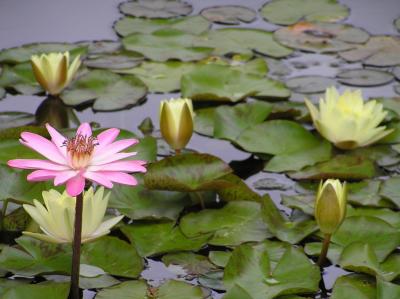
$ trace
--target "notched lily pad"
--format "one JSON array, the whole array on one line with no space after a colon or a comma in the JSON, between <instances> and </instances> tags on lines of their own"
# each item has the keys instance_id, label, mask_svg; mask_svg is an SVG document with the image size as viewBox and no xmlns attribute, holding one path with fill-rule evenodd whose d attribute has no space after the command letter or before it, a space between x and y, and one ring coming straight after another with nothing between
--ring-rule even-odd
<instances>
[{"instance_id":1,"label":"notched lily pad","mask_svg":"<svg viewBox=\"0 0 400 299\"><path fill-rule=\"evenodd\" d=\"M121 12L127 15L138 17L151 18L170 18L179 16L183 16L187 15L191 13L193 8L189 3L179 1L171 0L154 0L150 1L146 0L136 0L122 3L119 8Z\"/></svg>"},{"instance_id":2,"label":"notched lily pad","mask_svg":"<svg viewBox=\"0 0 400 299\"><path fill-rule=\"evenodd\" d=\"M279 42L288 47L310 52L325 53L339 52L355 48L359 44L365 43L369 38L369 34L362 29L346 24L307 22L303 21L291 26L281 28L274 32L274 36Z\"/></svg>"},{"instance_id":3,"label":"notched lily pad","mask_svg":"<svg viewBox=\"0 0 400 299\"><path fill-rule=\"evenodd\" d=\"M144 59L142 55L130 52L126 52L124 53L114 53L108 54L92 55L87 58L83 63L90 68L118 70L132 68L140 64Z\"/></svg>"},{"instance_id":4,"label":"notched lily pad","mask_svg":"<svg viewBox=\"0 0 400 299\"><path fill-rule=\"evenodd\" d=\"M32 71L31 63L21 63L14 66L5 65L0 76L0 86L5 88L14 90L14 91L22 94L31 95L39 93L43 91L41 87L37 82Z\"/></svg>"},{"instance_id":5,"label":"notched lily pad","mask_svg":"<svg viewBox=\"0 0 400 299\"><path fill-rule=\"evenodd\" d=\"M333 288L332 295L331 299L341 299L347 297L357 299L376 299L375 279L369 276L360 274L350 274L350 275L339 277L336 281Z\"/></svg>"},{"instance_id":6,"label":"notched lily pad","mask_svg":"<svg viewBox=\"0 0 400 299\"><path fill-rule=\"evenodd\" d=\"M337 74L337 78L340 83L353 86L369 87L376 86L384 85L390 83L394 78L392 74L388 72L379 70L369 69L352 69L350 70L344 70Z\"/></svg>"},{"instance_id":7,"label":"notched lily pad","mask_svg":"<svg viewBox=\"0 0 400 299\"><path fill-rule=\"evenodd\" d=\"M93 109L97 111L110 111L122 109L132 106L139 103L141 99L147 94L147 88L141 80L132 75L121 76L105 70L93 70L76 79L72 85L61 94L61 97L65 104L75 106L87 103L94 100Z\"/></svg>"},{"instance_id":8,"label":"notched lily pad","mask_svg":"<svg viewBox=\"0 0 400 299\"><path fill-rule=\"evenodd\" d=\"M256 18L256 12L248 7L236 5L226 5L224 6L220 6L208 7L202 10L200 14L205 18L212 22L224 24L229 25L238 25L242 22L249 23L253 22Z\"/></svg>"},{"instance_id":9,"label":"notched lily pad","mask_svg":"<svg viewBox=\"0 0 400 299\"><path fill-rule=\"evenodd\" d=\"M281 25L291 25L301 20L327 22L336 22L344 19L349 15L350 11L348 7L339 3L335 0L273 0L266 3L262 8L260 12L263 17L269 22Z\"/></svg>"},{"instance_id":10,"label":"notched lily pad","mask_svg":"<svg viewBox=\"0 0 400 299\"><path fill-rule=\"evenodd\" d=\"M320 76L315 76L311 75L309 76L305 76L293 77L286 80L286 86L294 92L299 93L304 93L304 94L324 92L328 87L336 85L336 81L332 78Z\"/></svg>"}]
</instances>

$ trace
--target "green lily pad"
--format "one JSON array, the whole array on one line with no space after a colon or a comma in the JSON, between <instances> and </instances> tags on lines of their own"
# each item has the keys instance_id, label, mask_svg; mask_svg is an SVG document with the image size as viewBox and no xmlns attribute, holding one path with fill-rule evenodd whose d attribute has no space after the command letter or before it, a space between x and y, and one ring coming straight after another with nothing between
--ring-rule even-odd
<instances>
[{"instance_id":1,"label":"green lily pad","mask_svg":"<svg viewBox=\"0 0 400 299\"><path fill-rule=\"evenodd\" d=\"M102 268L106 272L113 275L132 278L137 278L143 270L143 262L133 246L117 238L107 236L86 244L82 248L82 258L85 263Z\"/></svg>"},{"instance_id":2,"label":"green lily pad","mask_svg":"<svg viewBox=\"0 0 400 299\"><path fill-rule=\"evenodd\" d=\"M218 158L207 154L189 153L165 158L162 160L149 165L146 175L144 177L145 186L150 189L177 191L185 192L196 191L214 190L227 184L222 178L226 175L232 172L232 171L228 165Z\"/></svg>"},{"instance_id":3,"label":"green lily pad","mask_svg":"<svg viewBox=\"0 0 400 299\"><path fill-rule=\"evenodd\" d=\"M133 16L137 17L154 18L170 18L174 17L187 15L192 12L192 7L189 3L179 1L171 0L154 0L150 1L144 0L138 0L136 1L131 1L122 3L119 8L122 13Z\"/></svg>"},{"instance_id":4,"label":"green lily pad","mask_svg":"<svg viewBox=\"0 0 400 299\"><path fill-rule=\"evenodd\" d=\"M351 204L359 206L363 206L378 207L388 206L386 202L382 198L379 193L381 186L381 181L373 180L368 180L360 182L348 184L348 200Z\"/></svg>"},{"instance_id":5,"label":"green lily pad","mask_svg":"<svg viewBox=\"0 0 400 299\"><path fill-rule=\"evenodd\" d=\"M331 299L342 299L347 297L354 299L376 299L375 279L374 279L369 276L358 274L350 274L350 275L339 277L336 281L333 288Z\"/></svg>"},{"instance_id":6,"label":"green lily pad","mask_svg":"<svg viewBox=\"0 0 400 299\"><path fill-rule=\"evenodd\" d=\"M93 109L97 111L110 111L122 109L138 104L141 99L147 94L147 87L137 78L131 75L121 76L105 70L93 70L81 76L67 89L62 92L61 97L65 104L74 106L93 101Z\"/></svg>"},{"instance_id":7,"label":"green lily pad","mask_svg":"<svg viewBox=\"0 0 400 299\"><path fill-rule=\"evenodd\" d=\"M233 174L228 174L222 178L226 185L218 189L217 192L221 200L228 202L233 201L255 201L260 202L260 196L250 188L247 185L244 181L237 176Z\"/></svg>"},{"instance_id":8,"label":"green lily pad","mask_svg":"<svg viewBox=\"0 0 400 299\"><path fill-rule=\"evenodd\" d=\"M320 76L315 76L312 75L308 76L302 76L289 78L286 82L286 86L294 92L299 93L305 93L303 94L324 92L327 88L336 85L336 81L332 78Z\"/></svg>"},{"instance_id":9,"label":"green lily pad","mask_svg":"<svg viewBox=\"0 0 400 299\"><path fill-rule=\"evenodd\" d=\"M378 86L387 84L394 80L394 78L392 74L388 72L379 70L369 69L354 69L350 70L345 70L337 74L338 81L343 84L354 86L369 87L374 86Z\"/></svg>"},{"instance_id":10,"label":"green lily pad","mask_svg":"<svg viewBox=\"0 0 400 299\"><path fill-rule=\"evenodd\" d=\"M114 53L120 51L122 47L121 43L119 41L111 40L99 40L95 41L84 41L77 44L81 44L88 47L88 53L89 55L108 54Z\"/></svg>"},{"instance_id":11,"label":"green lily pad","mask_svg":"<svg viewBox=\"0 0 400 299\"><path fill-rule=\"evenodd\" d=\"M309 235L310 235L318 230L316 222L310 218L306 218L299 221L291 221L281 213L269 196L265 195L262 199L263 200L262 211L262 217L268 228L279 240L288 242L292 244L296 244Z\"/></svg>"},{"instance_id":12,"label":"green lily pad","mask_svg":"<svg viewBox=\"0 0 400 299\"><path fill-rule=\"evenodd\" d=\"M390 209L385 208L375 209L377 208L367 207L362 207L354 208L348 205L346 214L348 217L353 216L370 216L382 219L388 223L392 226L396 228L400 228L400 218L398 217L398 213Z\"/></svg>"},{"instance_id":13,"label":"green lily pad","mask_svg":"<svg viewBox=\"0 0 400 299\"><path fill-rule=\"evenodd\" d=\"M147 293L147 287L146 282L141 280L135 281L126 281L114 286L102 290L97 293L96 298L99 299L113 299L117 298L126 299L141 299L146 297Z\"/></svg>"},{"instance_id":14,"label":"green lily pad","mask_svg":"<svg viewBox=\"0 0 400 299\"><path fill-rule=\"evenodd\" d=\"M35 121L35 115L30 113L24 112L8 111L6 112L0 112L0 130L4 129L16 127L25 126L31 124Z\"/></svg>"},{"instance_id":15,"label":"green lily pad","mask_svg":"<svg viewBox=\"0 0 400 299\"><path fill-rule=\"evenodd\" d=\"M213 234L213 237L207 242L212 245L229 246L235 246L243 243L252 241L257 242L261 241L271 236L266 226L261 219L260 208L260 204L256 202L244 201L236 201L227 203L223 208L216 210L207 209L196 213L191 213L184 216L180 221L180 227L183 233L190 238Z\"/></svg>"},{"instance_id":16,"label":"green lily pad","mask_svg":"<svg viewBox=\"0 0 400 299\"><path fill-rule=\"evenodd\" d=\"M182 281L170 280L164 284L159 287L157 293L157 298L162 299L201 299L205 298L202 289L198 286L193 285Z\"/></svg>"},{"instance_id":17,"label":"green lily pad","mask_svg":"<svg viewBox=\"0 0 400 299\"><path fill-rule=\"evenodd\" d=\"M182 76L181 83L181 92L183 96L195 100L218 101L227 101L236 102L244 99L249 96L255 96L261 98L269 98L280 99L290 97L290 92L283 83L270 79L256 75L243 73L228 66L220 65L204 65L197 68L193 71Z\"/></svg>"},{"instance_id":18,"label":"green lily pad","mask_svg":"<svg viewBox=\"0 0 400 299\"><path fill-rule=\"evenodd\" d=\"M162 259L163 263L167 265L167 266L172 265L178 265L182 267L188 275L195 275L204 274L216 269L216 268L208 259L208 258L202 255L191 253L193 252L182 252L178 253L171 253L163 256Z\"/></svg>"},{"instance_id":19,"label":"green lily pad","mask_svg":"<svg viewBox=\"0 0 400 299\"><path fill-rule=\"evenodd\" d=\"M397 284L392 283L383 281L384 280L377 280L377 299L394 299L399 298L400 294L400 286Z\"/></svg>"},{"instance_id":20,"label":"green lily pad","mask_svg":"<svg viewBox=\"0 0 400 299\"><path fill-rule=\"evenodd\" d=\"M190 34L178 29L166 28L150 33L151 34L135 33L131 34L123 38L122 41L124 48L128 50L137 52L152 60L159 61L166 61L172 59L177 59L183 61L187 61L200 60L210 55L214 48L208 46L199 36Z\"/></svg>"},{"instance_id":21,"label":"green lily pad","mask_svg":"<svg viewBox=\"0 0 400 299\"><path fill-rule=\"evenodd\" d=\"M275 41L273 37L273 33L258 29L236 28L224 28L222 29L212 30L204 36L208 45L214 48L213 54L221 56L234 53L239 54L251 55L255 52L268 56L276 58L282 58L290 55L293 51Z\"/></svg>"},{"instance_id":22,"label":"green lily pad","mask_svg":"<svg viewBox=\"0 0 400 299\"><path fill-rule=\"evenodd\" d=\"M41 87L37 82L32 71L32 67L31 67L30 63L21 63L14 66L5 65L1 74L0 75L0 86L12 89L21 94L31 95L39 93L43 91Z\"/></svg>"},{"instance_id":23,"label":"green lily pad","mask_svg":"<svg viewBox=\"0 0 400 299\"><path fill-rule=\"evenodd\" d=\"M367 65L383 67L386 66L392 66L400 64L400 38L395 36L381 35L377 35L379 36L374 36L369 39L368 42L362 45L357 45L355 49L338 53L341 57L350 62L357 62L359 61Z\"/></svg>"},{"instance_id":24,"label":"green lily pad","mask_svg":"<svg viewBox=\"0 0 400 299\"><path fill-rule=\"evenodd\" d=\"M209 254L209 260L214 264L219 267L226 267L227 264L232 254L232 252L230 251L210 251Z\"/></svg>"},{"instance_id":25,"label":"green lily pad","mask_svg":"<svg viewBox=\"0 0 400 299\"><path fill-rule=\"evenodd\" d=\"M8 289L2 296L3 299L19 299L23 298L38 299L46 298L59 299L67 299L68 297L70 287L68 283L43 282L39 284L34 284L18 285L18 287Z\"/></svg>"},{"instance_id":26,"label":"green lily pad","mask_svg":"<svg viewBox=\"0 0 400 299\"><path fill-rule=\"evenodd\" d=\"M224 24L229 25L240 25L241 22L248 23L253 22L256 18L256 12L248 7L236 5L225 5L223 6L218 6L208 7L202 10L200 13L202 16L211 22Z\"/></svg>"},{"instance_id":27,"label":"green lily pad","mask_svg":"<svg viewBox=\"0 0 400 299\"><path fill-rule=\"evenodd\" d=\"M369 39L369 35L365 30L346 24L307 22L300 22L292 26L283 27L274 32L275 38L282 44L288 47L309 52L324 53L330 53L344 51L355 48L359 44L363 44Z\"/></svg>"},{"instance_id":28,"label":"green lily pad","mask_svg":"<svg viewBox=\"0 0 400 299\"><path fill-rule=\"evenodd\" d=\"M196 110L196 114L194 120L194 131L199 134L212 137L214 136L214 118L216 109L212 107L210 108L205 108Z\"/></svg>"},{"instance_id":29,"label":"green lily pad","mask_svg":"<svg viewBox=\"0 0 400 299\"><path fill-rule=\"evenodd\" d=\"M335 0L274 0L266 3L262 8L260 12L263 17L269 22L281 25L290 25L302 20L311 21L330 22L334 22L346 19L350 12L348 7L339 3Z\"/></svg>"},{"instance_id":30,"label":"green lily pad","mask_svg":"<svg viewBox=\"0 0 400 299\"><path fill-rule=\"evenodd\" d=\"M72 44L62 43L36 43L24 45L20 47L11 48L0 51L0 63L9 63L13 64L17 63L28 62L31 58L32 55L38 55L43 53L58 52L64 52L69 51L72 56L80 55L82 56L86 54L88 50L86 46L81 46Z\"/></svg>"},{"instance_id":31,"label":"green lily pad","mask_svg":"<svg viewBox=\"0 0 400 299\"><path fill-rule=\"evenodd\" d=\"M140 64L144 59L143 55L129 52L124 53L100 54L90 56L83 62L86 66L90 68L101 69L107 69L116 70L127 69L132 68Z\"/></svg>"},{"instance_id":32,"label":"green lily pad","mask_svg":"<svg viewBox=\"0 0 400 299\"><path fill-rule=\"evenodd\" d=\"M20 231L25 230L30 223L31 222L31 218L22 207L21 207L14 210L3 218L3 230L10 231Z\"/></svg>"},{"instance_id":33,"label":"green lily pad","mask_svg":"<svg viewBox=\"0 0 400 299\"><path fill-rule=\"evenodd\" d=\"M318 282L320 278L320 274L318 268L298 249L284 243L266 241L266 242L253 246L245 244L238 247L234 250L224 272L224 283L228 289L228 291L224 298L229 299L237 298L262 299L271 299L284 294L295 294L311 292L318 290ZM247 297L241 296L237 293L238 287Z\"/></svg>"},{"instance_id":34,"label":"green lily pad","mask_svg":"<svg viewBox=\"0 0 400 299\"><path fill-rule=\"evenodd\" d=\"M374 177L376 174L376 168L374 164L370 159L360 156L338 155L328 161L319 163L313 166L307 167L300 171L291 173L289 175L292 179L302 180L307 179L316 180L333 178L342 179L366 179Z\"/></svg>"},{"instance_id":35,"label":"green lily pad","mask_svg":"<svg viewBox=\"0 0 400 299\"><path fill-rule=\"evenodd\" d=\"M210 236L211 235L204 235L194 238L187 238L181 231L179 227L175 226L175 222L151 222L147 223L139 223L130 225L126 225L121 228L122 231L136 248L140 256L145 257L171 252L195 250L197 251L205 245Z\"/></svg>"},{"instance_id":36,"label":"green lily pad","mask_svg":"<svg viewBox=\"0 0 400 299\"><path fill-rule=\"evenodd\" d=\"M386 199L390 200L392 202L399 208L400 208L400 194L398 193L400 189L399 183L400 181L400 177L396 176L392 177L391 177L383 182L380 191L380 195Z\"/></svg>"},{"instance_id":37,"label":"green lily pad","mask_svg":"<svg viewBox=\"0 0 400 299\"><path fill-rule=\"evenodd\" d=\"M29 237L23 236L15 240L23 249L19 249L15 247L5 246L0 253L0 268L11 272L18 275L29 276L33 276L39 274L55 272L58 273L69 273L71 261L71 249L67 246L49 243L39 241Z\"/></svg>"},{"instance_id":38,"label":"green lily pad","mask_svg":"<svg viewBox=\"0 0 400 299\"><path fill-rule=\"evenodd\" d=\"M118 34L123 37L133 33L138 33L149 34L154 32L160 29L178 29L190 34L198 35L207 31L208 31L211 25L207 20L200 16L190 16L186 17L169 19L149 19L130 17L125 17L119 20L114 24L114 28L117 33Z\"/></svg>"}]
</instances>

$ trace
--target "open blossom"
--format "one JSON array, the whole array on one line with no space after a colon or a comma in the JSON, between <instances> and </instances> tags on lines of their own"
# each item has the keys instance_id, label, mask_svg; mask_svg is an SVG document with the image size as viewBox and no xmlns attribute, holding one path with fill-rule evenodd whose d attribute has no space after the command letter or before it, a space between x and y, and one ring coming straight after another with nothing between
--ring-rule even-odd
<instances>
[{"instance_id":1,"label":"open blossom","mask_svg":"<svg viewBox=\"0 0 400 299\"><path fill-rule=\"evenodd\" d=\"M53 179L56 186L66 184L67 193L71 196L76 196L81 193L84 189L86 179L109 188L113 187L113 182L129 185L137 185L136 179L128 173L135 172L146 172L145 161L137 160L122 160L137 154L133 152L126 153L121 151L137 143L137 139L124 139L115 141L120 131L116 128L112 128L104 131L96 137L92 136L92 131L88 123L82 123L78 129L74 137L69 139L63 136L56 130L48 124L46 126L51 137L51 141L37 134L26 132L22 132L20 142L24 145L36 151L48 160L32 159L17 159L8 161L8 165L12 167L24 169L37 169L28 175L28 181L43 181Z\"/></svg>"},{"instance_id":2,"label":"open blossom","mask_svg":"<svg viewBox=\"0 0 400 299\"><path fill-rule=\"evenodd\" d=\"M23 231L24 234L41 240L56 243L70 243L73 241L75 212L75 198L68 196L65 191L62 195L56 190L43 191L44 205L34 199L34 205L24 204L23 207L26 211L39 225L44 234ZM111 228L121 220L123 216L113 217L103 222L103 220L107 207L109 195L104 196L104 188L101 187L94 193L92 188L85 192L83 198L82 233L82 241L83 243L100 237L109 233Z\"/></svg>"}]
</instances>

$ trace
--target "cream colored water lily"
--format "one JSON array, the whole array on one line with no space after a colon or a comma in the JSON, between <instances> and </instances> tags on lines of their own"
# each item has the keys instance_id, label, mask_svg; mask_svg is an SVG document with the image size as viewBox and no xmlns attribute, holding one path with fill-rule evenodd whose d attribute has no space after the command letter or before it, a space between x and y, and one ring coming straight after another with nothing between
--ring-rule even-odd
<instances>
[{"instance_id":1,"label":"cream colored water lily","mask_svg":"<svg viewBox=\"0 0 400 299\"><path fill-rule=\"evenodd\" d=\"M335 232L339 227L343 221L345 217L346 213L347 193L346 183L342 184L339 180L329 179L324 182L325 183L320 183L316 198L315 207L315 217L319 227L321 231L325 234L331 234Z\"/></svg>"},{"instance_id":2,"label":"cream colored water lily","mask_svg":"<svg viewBox=\"0 0 400 299\"><path fill-rule=\"evenodd\" d=\"M70 65L70 55L68 51L64 53L53 53L38 55L33 55L31 58L31 63L34 75L37 81L49 94L54 95L58 95L63 89L69 85L76 73L81 63L79 54Z\"/></svg>"},{"instance_id":3,"label":"cream colored water lily","mask_svg":"<svg viewBox=\"0 0 400 299\"><path fill-rule=\"evenodd\" d=\"M360 90L351 91L346 89L342 95L339 94L335 87L331 87L326 90L325 99L320 99L319 104L319 110L306 98L305 103L310 113L316 128L323 137L330 141L337 147L341 149L352 149L369 145L381 139L391 133L392 129L386 130L386 126L379 126L388 112L383 110L382 104L373 100L364 103Z\"/></svg>"},{"instance_id":4,"label":"cream colored water lily","mask_svg":"<svg viewBox=\"0 0 400 299\"><path fill-rule=\"evenodd\" d=\"M184 148L189 141L192 135L193 131L193 119L194 115L192 101L186 98L180 98L178 99L173 99L161 101L160 108L160 129L163 137L170 146L175 150L180 150Z\"/></svg>"},{"instance_id":5,"label":"cream colored water lily","mask_svg":"<svg viewBox=\"0 0 400 299\"><path fill-rule=\"evenodd\" d=\"M44 234L28 232L24 230L23 234L45 241L56 243L71 243L73 239L75 212L75 198L69 196L65 191L62 195L57 191L53 189L48 191L43 192L44 205L34 199L34 205L24 204L23 207L26 211L39 225ZM109 233L111 228L121 220L123 216L114 217L103 222L103 220L107 207L109 195L104 196L104 188L100 186L95 193L92 188L85 192L83 196L82 234L82 243L98 238Z\"/></svg>"}]
</instances>

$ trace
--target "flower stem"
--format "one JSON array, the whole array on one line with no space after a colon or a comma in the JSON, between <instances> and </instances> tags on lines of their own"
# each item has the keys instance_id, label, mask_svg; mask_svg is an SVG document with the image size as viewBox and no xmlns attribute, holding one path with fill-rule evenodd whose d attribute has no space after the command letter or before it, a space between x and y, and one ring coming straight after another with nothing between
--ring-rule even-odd
<instances>
[{"instance_id":1,"label":"flower stem","mask_svg":"<svg viewBox=\"0 0 400 299\"><path fill-rule=\"evenodd\" d=\"M175 149L175 155L177 155L181 154L181 149Z\"/></svg>"},{"instance_id":2,"label":"flower stem","mask_svg":"<svg viewBox=\"0 0 400 299\"><path fill-rule=\"evenodd\" d=\"M323 265L327 255L330 243L331 238L331 234L325 234L323 243L320 255L317 263L319 266L320 268Z\"/></svg>"},{"instance_id":3,"label":"flower stem","mask_svg":"<svg viewBox=\"0 0 400 299\"><path fill-rule=\"evenodd\" d=\"M0 217L1 217L0 222L0 230L1 232L4 228L4 222L6 215L8 205L9 201L10 200L6 199L3 201L3 205Z\"/></svg>"},{"instance_id":4,"label":"flower stem","mask_svg":"<svg viewBox=\"0 0 400 299\"><path fill-rule=\"evenodd\" d=\"M81 242L82 222L83 200L83 192L76 197L75 213L74 234L73 246L72 265L71 274L70 299L80 299L79 286L80 261Z\"/></svg>"},{"instance_id":5,"label":"flower stem","mask_svg":"<svg viewBox=\"0 0 400 299\"><path fill-rule=\"evenodd\" d=\"M205 207L205 203L203 197L200 192L194 192L195 197L197 198L199 202L202 209L203 209L207 208Z\"/></svg>"}]
</instances>

